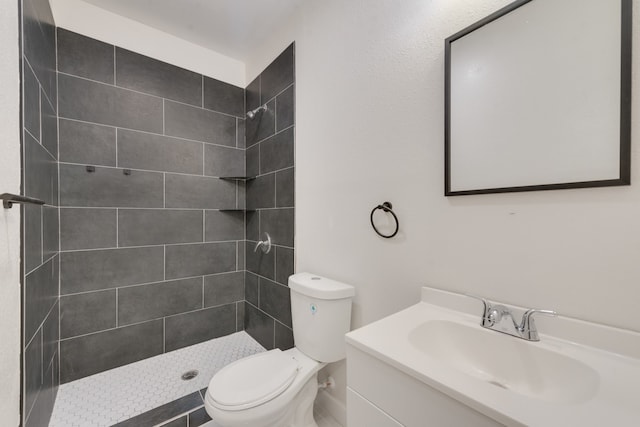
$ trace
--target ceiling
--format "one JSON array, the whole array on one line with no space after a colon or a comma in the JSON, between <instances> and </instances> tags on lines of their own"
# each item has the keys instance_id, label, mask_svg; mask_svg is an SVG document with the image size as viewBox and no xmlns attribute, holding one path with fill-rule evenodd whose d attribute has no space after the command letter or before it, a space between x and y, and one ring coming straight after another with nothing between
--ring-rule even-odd
<instances>
[{"instance_id":1,"label":"ceiling","mask_svg":"<svg viewBox=\"0 0 640 427\"><path fill-rule=\"evenodd\" d=\"M259 42L273 32L277 26L288 19L296 8L303 0L84 0L85 2L133 20L227 56L245 62L248 56Z\"/></svg>"}]
</instances>

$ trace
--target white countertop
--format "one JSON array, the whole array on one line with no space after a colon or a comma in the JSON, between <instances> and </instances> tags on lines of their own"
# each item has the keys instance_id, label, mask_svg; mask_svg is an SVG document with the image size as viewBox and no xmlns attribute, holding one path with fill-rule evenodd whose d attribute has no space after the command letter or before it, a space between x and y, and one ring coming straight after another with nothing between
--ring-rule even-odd
<instances>
[{"instance_id":1,"label":"white countertop","mask_svg":"<svg viewBox=\"0 0 640 427\"><path fill-rule=\"evenodd\" d=\"M539 322L540 341L526 344L571 358L593 369L597 375L597 386L586 398L558 401L551 399L531 397L501 388L465 373L429 356L409 340L410 333L417 327L431 321L448 321L479 329L481 333L495 333L514 340L520 339L482 328L479 323L483 304L461 295L430 288L423 288L423 301L409 308L347 334L347 343L379 359L487 416L508 426L640 426L640 356L640 334L562 317ZM563 338L552 336L555 320ZM477 352L496 350L478 347ZM599 344L601 349L592 345Z\"/></svg>"}]
</instances>

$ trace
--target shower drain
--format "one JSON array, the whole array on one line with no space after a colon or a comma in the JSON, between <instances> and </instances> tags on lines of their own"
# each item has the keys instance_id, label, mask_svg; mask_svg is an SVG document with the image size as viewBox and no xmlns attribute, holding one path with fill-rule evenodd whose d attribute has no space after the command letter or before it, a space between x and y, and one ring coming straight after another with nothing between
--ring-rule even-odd
<instances>
[{"instance_id":1,"label":"shower drain","mask_svg":"<svg viewBox=\"0 0 640 427\"><path fill-rule=\"evenodd\" d=\"M191 380L196 377L199 373L199 371L197 370L191 370L182 374L181 379L185 381Z\"/></svg>"}]
</instances>

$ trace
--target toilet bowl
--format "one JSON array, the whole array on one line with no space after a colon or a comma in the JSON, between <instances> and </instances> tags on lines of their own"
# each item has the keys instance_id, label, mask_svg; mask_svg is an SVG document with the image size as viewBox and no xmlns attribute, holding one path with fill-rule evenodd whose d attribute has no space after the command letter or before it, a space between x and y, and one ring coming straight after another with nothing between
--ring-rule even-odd
<instances>
[{"instance_id":1,"label":"toilet bowl","mask_svg":"<svg viewBox=\"0 0 640 427\"><path fill-rule=\"evenodd\" d=\"M284 351L277 349L251 356L228 365L212 378L205 397L205 407L212 419L222 426L281 427L318 427L313 418L313 402L317 393L317 372L327 363L320 363L308 357L295 348Z\"/></svg>"},{"instance_id":2,"label":"toilet bowl","mask_svg":"<svg viewBox=\"0 0 640 427\"><path fill-rule=\"evenodd\" d=\"M355 292L352 286L307 273L299 273L288 278L291 295L292 322L295 347L284 351L275 349L238 360L220 370L211 380L205 398L205 409L212 419L222 427L318 427L313 418L313 405L318 389L317 372L329 363L343 359L345 355L344 334L349 331L352 298Z\"/></svg>"}]
</instances>

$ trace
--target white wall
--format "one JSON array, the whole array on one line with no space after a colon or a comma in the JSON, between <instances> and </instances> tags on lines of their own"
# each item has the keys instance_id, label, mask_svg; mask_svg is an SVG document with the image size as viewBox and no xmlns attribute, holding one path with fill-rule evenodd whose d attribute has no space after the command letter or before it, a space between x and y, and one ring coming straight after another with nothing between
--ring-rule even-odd
<instances>
[{"instance_id":1,"label":"white wall","mask_svg":"<svg viewBox=\"0 0 640 427\"><path fill-rule=\"evenodd\" d=\"M624 187L453 197L444 197L444 38L511 2L507 0L351 0L306 1L292 22L258 48L246 68L249 82L293 39L296 43L296 235L297 271L310 271L356 285L354 327L363 325L418 302L421 285L472 293L522 306L554 309L563 315L640 331L640 156L640 6L634 9L633 143L632 186ZM387 241L376 236L369 224L370 209L388 199L402 222L399 237Z\"/></svg>"},{"instance_id":2,"label":"white wall","mask_svg":"<svg viewBox=\"0 0 640 427\"><path fill-rule=\"evenodd\" d=\"M50 0L53 15L57 26L163 61L241 87L245 88L245 63L189 42L140 23L79 0Z\"/></svg>"},{"instance_id":3,"label":"white wall","mask_svg":"<svg viewBox=\"0 0 640 427\"><path fill-rule=\"evenodd\" d=\"M0 377L2 381L0 388L0 419L3 426L19 426L20 394L20 260L20 209L18 205L7 211L0 206ZM19 110L20 102L18 6L19 1L1 1L0 6L0 80L0 118L0 192L20 193L20 133Z\"/></svg>"}]
</instances>

